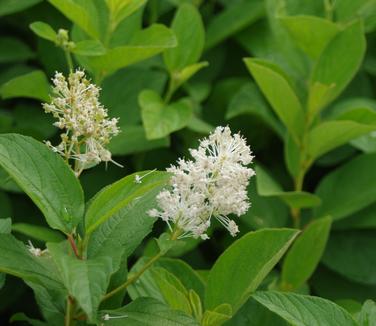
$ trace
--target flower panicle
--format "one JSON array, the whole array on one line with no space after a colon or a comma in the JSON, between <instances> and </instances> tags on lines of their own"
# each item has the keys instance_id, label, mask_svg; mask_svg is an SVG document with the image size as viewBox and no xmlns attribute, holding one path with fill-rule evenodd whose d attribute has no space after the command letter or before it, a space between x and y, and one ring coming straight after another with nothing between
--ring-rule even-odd
<instances>
[{"instance_id":1,"label":"flower panicle","mask_svg":"<svg viewBox=\"0 0 376 326\"><path fill-rule=\"evenodd\" d=\"M51 113L56 120L54 126L65 131L60 135L61 139L61 143L54 147L48 140L46 143L51 149L64 157L67 161L72 159L78 162L78 172L91 167L103 161L117 163L112 160L110 151L106 150L106 145L110 142L111 138L119 134L120 130L117 125L119 118L109 118L107 109L99 102L100 88L89 81L82 70L77 70L74 72L70 73L67 79L61 72L56 72L52 81L54 85L50 103L44 103L43 107L46 113Z\"/></svg>"},{"instance_id":2,"label":"flower panicle","mask_svg":"<svg viewBox=\"0 0 376 326\"><path fill-rule=\"evenodd\" d=\"M158 194L156 199L159 209L155 208L147 212L150 216L162 219L172 229L172 224L183 232L180 237L190 237L208 239L207 231L210 226L213 217L219 221L229 232L234 237L239 231L237 224L227 216L231 214L242 216L250 207L247 190L249 180L255 173L253 169L247 167L253 160L252 153L244 138L239 134L232 134L229 127L218 127L208 137L201 140L197 149L190 149L192 160L179 159L176 166L172 166L166 170L171 173L170 189L165 189Z\"/></svg>"}]
</instances>

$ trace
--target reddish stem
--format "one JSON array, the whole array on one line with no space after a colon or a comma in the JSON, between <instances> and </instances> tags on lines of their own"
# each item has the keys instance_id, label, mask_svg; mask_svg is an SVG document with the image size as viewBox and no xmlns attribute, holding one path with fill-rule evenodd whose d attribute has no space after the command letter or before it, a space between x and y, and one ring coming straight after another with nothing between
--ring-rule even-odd
<instances>
[{"instance_id":1,"label":"reddish stem","mask_svg":"<svg viewBox=\"0 0 376 326\"><path fill-rule=\"evenodd\" d=\"M81 259L80 255L79 254L77 246L73 237L70 233L68 236L68 240L71 246L73 251L77 258Z\"/></svg>"}]
</instances>

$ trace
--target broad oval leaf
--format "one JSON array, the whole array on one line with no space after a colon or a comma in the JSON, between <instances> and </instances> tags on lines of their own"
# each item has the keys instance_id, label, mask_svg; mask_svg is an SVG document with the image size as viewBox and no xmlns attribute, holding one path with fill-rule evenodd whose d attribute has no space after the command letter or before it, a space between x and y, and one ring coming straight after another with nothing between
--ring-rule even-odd
<instances>
[{"instance_id":1,"label":"broad oval leaf","mask_svg":"<svg viewBox=\"0 0 376 326\"><path fill-rule=\"evenodd\" d=\"M293 244L285 257L282 268L281 281L282 282L281 287L285 290L292 290L297 289L300 287L310 278L317 266L325 249L326 244L329 234L331 223L331 217L325 217L313 221L306 227Z\"/></svg>"},{"instance_id":2,"label":"broad oval leaf","mask_svg":"<svg viewBox=\"0 0 376 326\"><path fill-rule=\"evenodd\" d=\"M30 24L30 28L34 33L40 37L50 41L55 42L57 41L57 34L53 28L48 24L43 22L37 21Z\"/></svg>"},{"instance_id":3,"label":"broad oval leaf","mask_svg":"<svg viewBox=\"0 0 376 326\"><path fill-rule=\"evenodd\" d=\"M18 97L22 97L31 98L47 102L50 100L49 94L50 90L50 86L48 82L47 78L44 72L40 70L35 70L35 71L16 77L10 80L1 86L0 90L0 94L4 100L6 99Z\"/></svg>"},{"instance_id":4,"label":"broad oval leaf","mask_svg":"<svg viewBox=\"0 0 376 326\"><path fill-rule=\"evenodd\" d=\"M309 132L308 139L308 154L310 159L314 160L327 152L348 142L351 140L363 135L370 133L372 131L376 130L376 124L371 125L349 120L344 120L340 121L328 121L320 124Z\"/></svg>"},{"instance_id":5,"label":"broad oval leaf","mask_svg":"<svg viewBox=\"0 0 376 326\"><path fill-rule=\"evenodd\" d=\"M310 83L309 100L308 110L314 115L322 109L339 95L355 75L362 61L366 47L366 41L363 32L361 21L355 21L346 27L334 37L324 50L314 67ZM325 91L325 100L321 99L325 87L328 87ZM353 45L349 48L349 44Z\"/></svg>"},{"instance_id":6,"label":"broad oval leaf","mask_svg":"<svg viewBox=\"0 0 376 326\"><path fill-rule=\"evenodd\" d=\"M176 102L166 105L155 91L145 90L139 94L139 102L141 109L142 118L145 129L147 139L158 139L167 136L171 133L185 127L191 119L193 111L189 101L186 99L182 99Z\"/></svg>"},{"instance_id":7,"label":"broad oval leaf","mask_svg":"<svg viewBox=\"0 0 376 326\"><path fill-rule=\"evenodd\" d=\"M190 4L182 4L178 9L173 20L171 27L176 36L178 44L176 47L169 49L164 52L164 61L169 71L172 72L181 70L187 66L191 65L197 62L201 56L203 50L205 39L205 32L202 20L199 12L196 7Z\"/></svg>"},{"instance_id":8,"label":"broad oval leaf","mask_svg":"<svg viewBox=\"0 0 376 326\"><path fill-rule=\"evenodd\" d=\"M319 57L324 48L337 33L339 31L339 27L334 23L329 20L313 16L298 15L300 16L290 16L281 18L282 23L287 29L298 45L310 56L315 59Z\"/></svg>"},{"instance_id":9,"label":"broad oval leaf","mask_svg":"<svg viewBox=\"0 0 376 326\"><path fill-rule=\"evenodd\" d=\"M349 313L339 306L328 300L318 297L294 294L290 293L282 293L271 291L266 292L258 292L252 296L257 301L290 323L295 326L312 326L333 325L333 320L337 325L346 326L357 326L357 323L353 319Z\"/></svg>"},{"instance_id":10,"label":"broad oval leaf","mask_svg":"<svg viewBox=\"0 0 376 326\"><path fill-rule=\"evenodd\" d=\"M255 79L261 90L270 103L276 113L292 135L293 135L297 140L303 131L304 119L303 108L293 88L285 75L279 67L269 61L260 59L252 59L248 58L244 60L248 69Z\"/></svg>"},{"instance_id":11,"label":"broad oval leaf","mask_svg":"<svg viewBox=\"0 0 376 326\"><path fill-rule=\"evenodd\" d=\"M213 309L220 304L227 303L231 305L234 312L240 308L257 288L265 277L277 263L286 251L299 232L293 229L263 229L258 231L249 233L233 243L218 259L211 270L209 275L204 306L208 309Z\"/></svg>"},{"instance_id":12,"label":"broad oval leaf","mask_svg":"<svg viewBox=\"0 0 376 326\"><path fill-rule=\"evenodd\" d=\"M0 164L16 182L23 191L30 197L43 213L48 223L52 228L57 229L65 233L71 233L81 220L84 212L84 197L82 189L79 182L73 172L58 154L54 153L45 145L37 141L30 137L14 134L4 134L0 136Z\"/></svg>"},{"instance_id":13,"label":"broad oval leaf","mask_svg":"<svg viewBox=\"0 0 376 326\"><path fill-rule=\"evenodd\" d=\"M336 232L332 234L328 242L327 248L323 257L323 262L327 267L346 278L362 284L372 285L376 285L376 257L374 254L374 249L376 245L375 231L366 230L366 231L355 230L353 231L346 231Z\"/></svg>"},{"instance_id":14,"label":"broad oval leaf","mask_svg":"<svg viewBox=\"0 0 376 326\"><path fill-rule=\"evenodd\" d=\"M161 186L165 186L170 176L167 172L153 171L147 171L132 174L104 188L91 200L85 216L86 233L90 234L98 227L109 219L115 214L128 205L133 204L149 191ZM137 181L137 176L141 178L141 180Z\"/></svg>"},{"instance_id":15,"label":"broad oval leaf","mask_svg":"<svg viewBox=\"0 0 376 326\"><path fill-rule=\"evenodd\" d=\"M325 176L319 184L315 192L322 200L322 205L316 208L314 212L315 216L323 216L328 215L332 216L333 220L338 220L350 215L361 209L366 207L375 201L376 195L376 175L374 167L376 164L376 153L374 154L367 154L359 156Z\"/></svg>"}]
</instances>

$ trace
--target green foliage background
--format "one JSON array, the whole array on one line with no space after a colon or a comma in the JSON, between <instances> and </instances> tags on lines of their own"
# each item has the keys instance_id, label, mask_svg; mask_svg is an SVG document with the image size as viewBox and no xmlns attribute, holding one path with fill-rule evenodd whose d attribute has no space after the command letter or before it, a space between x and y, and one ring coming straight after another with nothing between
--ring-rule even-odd
<instances>
[{"instance_id":1,"label":"green foliage background","mask_svg":"<svg viewBox=\"0 0 376 326\"><path fill-rule=\"evenodd\" d=\"M372 0L313 1L309 0L151 0L147 1L87 0L1 0L0 5L0 133L19 133L40 140L58 141L59 137L51 117L44 113L41 104L49 100L50 80L55 71L69 72L64 52L55 45L58 28L67 29L76 46L72 51L74 66L83 68L102 89L101 99L112 117L120 117L121 132L110 145L114 158L126 168L100 165L85 172L80 179L86 202L102 188L133 172L157 168L163 170L182 156L217 125L228 125L245 136L256 157L256 180L252 180L249 190L252 206L248 213L240 219L240 237L249 231L270 228L296 227L304 229L284 259L262 284L261 288L315 295L336 302L351 313L359 312L364 301L376 298L376 93L376 2ZM208 280L205 304L212 309L222 303L231 303L237 314L225 325L284 325L286 320L297 325L303 325L297 316L285 315L288 305L295 302L295 294L291 293L281 298L277 292L260 292L244 303L245 294L229 288L215 289L218 283L231 282L233 276L222 271ZM63 234L48 230L40 211L12 180L4 169L0 169L0 218L12 217L12 232L23 241L30 239L37 245L61 240ZM223 230L215 227L210 240L203 243L189 239L186 246L169 254L188 263L204 277L217 258L234 240ZM34 318L41 318L32 291L18 278L0 275L0 319L2 325L15 313L21 311ZM144 254L153 252L155 245L150 237L131 256L128 263L133 264ZM144 288L132 287L126 300L151 291L146 278ZM326 325L331 317L323 314L320 320L305 320L306 325ZM320 299L307 298L306 307L325 305ZM347 315L338 314L339 325L351 325ZM166 226L157 222L152 235L158 235ZM212 270L221 270L220 261L232 260L224 254ZM82 196L78 189L69 202ZM267 244L272 256L274 240ZM31 161L24 161L25 170L32 165ZM57 190L45 180L47 189ZM194 290L200 293L200 279ZM122 9L120 4L129 3Z\"/></svg>"}]
</instances>

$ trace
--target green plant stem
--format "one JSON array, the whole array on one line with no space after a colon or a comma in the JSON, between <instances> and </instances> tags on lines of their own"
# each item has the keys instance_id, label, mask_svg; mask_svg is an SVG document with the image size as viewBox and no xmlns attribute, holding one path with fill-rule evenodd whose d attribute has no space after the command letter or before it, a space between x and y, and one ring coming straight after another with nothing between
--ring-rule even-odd
<instances>
[{"instance_id":1,"label":"green plant stem","mask_svg":"<svg viewBox=\"0 0 376 326\"><path fill-rule=\"evenodd\" d=\"M64 50L65 55L68 67L70 73L72 73L74 68L73 63L72 57L70 51L68 50Z\"/></svg>"},{"instance_id":2,"label":"green plant stem","mask_svg":"<svg viewBox=\"0 0 376 326\"><path fill-rule=\"evenodd\" d=\"M126 282L121 285L108 293L102 298L102 302L108 299L119 292L126 289L127 287L135 282L142 276L144 272L148 269L167 252L160 252L154 256L136 273L129 278L128 278ZM180 234L180 229L176 228L172 233L171 236L171 240L173 241L177 239Z\"/></svg>"},{"instance_id":3,"label":"green plant stem","mask_svg":"<svg viewBox=\"0 0 376 326\"><path fill-rule=\"evenodd\" d=\"M74 321L73 316L74 318L75 303L73 299L69 296L67 299L67 305L66 310L65 321L64 325L67 326L72 326L74 325Z\"/></svg>"},{"instance_id":4,"label":"green plant stem","mask_svg":"<svg viewBox=\"0 0 376 326\"><path fill-rule=\"evenodd\" d=\"M172 75L174 74L170 74L170 77L167 91L165 95L164 100L165 104L167 104L170 102L173 95L177 89L177 83L176 78Z\"/></svg>"}]
</instances>

